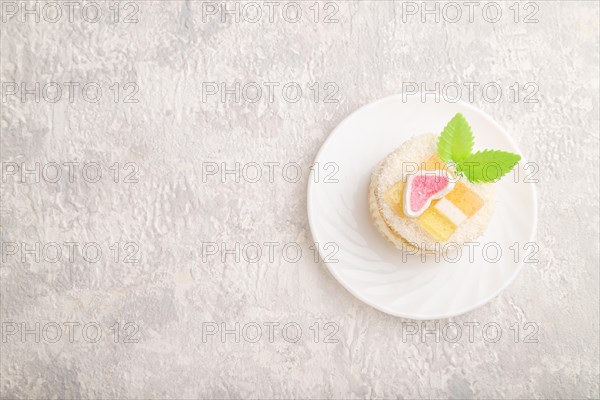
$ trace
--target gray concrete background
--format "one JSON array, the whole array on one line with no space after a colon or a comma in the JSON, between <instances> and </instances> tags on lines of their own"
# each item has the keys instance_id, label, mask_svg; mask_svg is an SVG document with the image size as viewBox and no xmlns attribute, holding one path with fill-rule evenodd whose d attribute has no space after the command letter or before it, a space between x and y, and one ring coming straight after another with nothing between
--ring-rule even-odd
<instances>
[{"instance_id":1,"label":"gray concrete background","mask_svg":"<svg viewBox=\"0 0 600 400\"><path fill-rule=\"evenodd\" d=\"M461 3L462 19L453 24L454 11L440 3L440 23L431 14L423 23L421 3L365 2L302 2L302 19L294 24L294 5L276 4L272 23L265 3L257 3L264 15L254 24L255 10L240 4L240 23L206 3L190 1L99 2L101 19L94 23L95 6L76 5L71 22L62 3L62 18L53 24L56 9L41 8L40 22L24 18L20 3L2 1L1 47L2 112L0 121L3 170L1 217L4 262L0 270L2 334L0 380L1 398L266 398L317 397L350 398L599 398L598 148L599 116L599 10L597 2L501 3L502 17L493 24L494 10L479 3L469 23L468 7ZM400 92L406 82L440 83L497 82L504 91L499 102L487 101L477 88L470 102L488 112L511 133L528 159L539 163L538 263L527 266L509 288L489 304L461 317L419 325L383 314L361 303L340 286L321 263L314 262L306 213L306 187L309 165L330 131L352 111L371 101ZM203 82L236 83L298 83L303 90L301 99L293 104L276 87L272 103L265 94L253 104L254 91L237 104L230 95L223 103L216 94L203 101ZM258 183L209 176L203 183L203 167L234 162L277 162L273 183L264 177ZM202 242L223 244L279 242L270 261L265 253L257 264L203 255ZM9 82L46 85L50 82L80 84L72 102L65 92L55 104L53 86L36 103L32 95L12 95ZM282 178L282 165L298 162L304 174L296 184ZM304 253L297 263L281 255L285 243L299 243ZM239 343L234 334L202 336L215 327L233 329L240 323ZM99 84L103 96L93 104L94 85L85 99L79 89L86 84ZM40 170L21 178L9 174L13 164ZM439 343L433 335L406 335L424 327L441 333ZM22 250L21 243L32 248L39 242L40 260ZM53 184L54 172L51 162L63 163L63 175ZM82 249L85 244L88 258L94 258L96 245L102 249L97 262L83 260ZM289 322L303 328L299 341L293 342L296 328L282 329ZM95 170L84 163L100 164L103 178L94 183ZM71 183L64 163L77 162ZM254 344L254 322L262 327L262 337ZM453 344L454 322L462 328L462 336ZM523 96L536 90L537 103L526 103ZM516 81L521 90L518 102L510 88ZM276 323L273 340L268 339L268 322ZM78 243L71 261L66 242ZM141 259L135 263L123 262L130 252ZM62 259L52 263L57 245L61 249ZM75 323L72 339L65 323ZM495 327L503 334L493 343ZM94 343L98 326L103 335Z\"/></svg>"}]
</instances>

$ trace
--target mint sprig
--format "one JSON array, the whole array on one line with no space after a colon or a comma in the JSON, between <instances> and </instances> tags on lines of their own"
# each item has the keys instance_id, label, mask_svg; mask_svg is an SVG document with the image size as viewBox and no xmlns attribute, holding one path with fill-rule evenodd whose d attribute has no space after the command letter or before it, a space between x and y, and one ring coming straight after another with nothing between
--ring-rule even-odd
<instances>
[{"instance_id":1,"label":"mint sprig","mask_svg":"<svg viewBox=\"0 0 600 400\"><path fill-rule=\"evenodd\" d=\"M456 166L457 170L462 173L471 182L475 183L480 182L484 183L496 181L511 171L520 160L521 156L513 153L496 150L483 150L470 155Z\"/></svg>"},{"instance_id":2,"label":"mint sprig","mask_svg":"<svg viewBox=\"0 0 600 400\"><path fill-rule=\"evenodd\" d=\"M437 148L439 157L445 162L452 162L456 165L456 170L467 178L471 183L484 183L495 182L512 170L521 159L520 155L508 152L497 150L485 150L472 153L474 142L474 138L471 128L463 115L458 112L446 126L440 135L437 142Z\"/></svg>"},{"instance_id":3,"label":"mint sprig","mask_svg":"<svg viewBox=\"0 0 600 400\"><path fill-rule=\"evenodd\" d=\"M474 144L474 137L470 127L464 116L458 112L446 126L442 132L437 142L438 154L441 159L445 162L452 161L456 163L460 162L470 155Z\"/></svg>"}]
</instances>

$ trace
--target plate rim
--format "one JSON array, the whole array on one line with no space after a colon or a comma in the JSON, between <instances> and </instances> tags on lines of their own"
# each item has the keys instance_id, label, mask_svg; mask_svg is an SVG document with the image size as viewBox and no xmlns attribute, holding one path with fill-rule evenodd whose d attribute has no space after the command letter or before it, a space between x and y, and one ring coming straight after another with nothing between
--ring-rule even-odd
<instances>
[{"instance_id":1,"label":"plate rim","mask_svg":"<svg viewBox=\"0 0 600 400\"><path fill-rule=\"evenodd\" d=\"M512 284L523 268L524 261L522 259L513 273L499 289L475 304L451 313L428 316L406 314L372 302L345 282L340 276L334 267L324 260L323 255L319 245L318 250L321 257L321 263L325 264L327 268L341 286L362 302L380 311L393 316L408 319L423 321L445 319L463 315L481 307L491 301ZM403 93L397 93L375 100L360 107L345 117L329 134L320 147L313 160L313 165L318 161L330 141L335 135L351 118L357 114L382 103L402 98ZM510 134L485 111L473 105L462 100L451 102L444 100L436 103L458 104L479 114L501 132L508 141L521 155L521 161L524 165L527 161L523 153ZM313 223L315 217L311 199L315 183L309 178L307 188L307 214L309 226L313 240L319 242ZM533 198L533 228L528 241L533 242L537 236L538 214L538 201L537 186L534 182L532 186ZM416 95L421 96L420 91Z\"/></svg>"}]
</instances>

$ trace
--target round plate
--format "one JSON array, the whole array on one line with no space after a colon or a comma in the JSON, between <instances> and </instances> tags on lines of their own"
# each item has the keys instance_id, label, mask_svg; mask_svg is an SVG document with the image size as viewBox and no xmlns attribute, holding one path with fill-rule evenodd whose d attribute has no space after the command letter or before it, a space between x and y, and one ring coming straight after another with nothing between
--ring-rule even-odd
<instances>
[{"instance_id":1,"label":"round plate","mask_svg":"<svg viewBox=\"0 0 600 400\"><path fill-rule=\"evenodd\" d=\"M537 220L537 197L534 183L536 168L523 158L516 169L496 183L496 210L485 234L469 248L464 247L454 260L437 259L428 256L424 261L419 255L405 255L384 239L371 222L367 199L371 173L380 161L409 138L423 133L440 132L456 113L462 113L470 124L475 136L475 151L487 148L509 151L522 154L507 133L485 113L466 103L422 102L419 94L403 101L402 95L394 95L364 106L345 119L330 135L321 148L315 160L315 168L322 172L308 183L308 216L312 235L330 272L345 288L362 301L382 311L396 316L414 319L439 319L463 314L487 303L514 280L524 261L534 262L537 247L533 242Z\"/></svg>"}]
</instances>

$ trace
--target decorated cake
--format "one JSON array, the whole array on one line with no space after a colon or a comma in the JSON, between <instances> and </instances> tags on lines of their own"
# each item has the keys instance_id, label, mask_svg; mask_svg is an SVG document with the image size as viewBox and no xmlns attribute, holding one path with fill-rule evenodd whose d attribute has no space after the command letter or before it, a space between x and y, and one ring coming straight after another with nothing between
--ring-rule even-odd
<instances>
[{"instance_id":1,"label":"decorated cake","mask_svg":"<svg viewBox=\"0 0 600 400\"><path fill-rule=\"evenodd\" d=\"M495 205L494 183L513 169L520 159L520 155L498 150L486 150L473 152L474 137L470 127L463 115L457 113L440 134L424 134L410 139L389 155L377 166L372 176L369 191L370 214L377 229L393 244L399 249L432 253L444 252L450 243L461 246L468 242L474 241L485 232L493 214Z\"/></svg>"}]
</instances>

